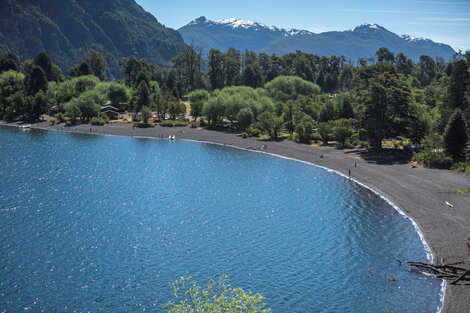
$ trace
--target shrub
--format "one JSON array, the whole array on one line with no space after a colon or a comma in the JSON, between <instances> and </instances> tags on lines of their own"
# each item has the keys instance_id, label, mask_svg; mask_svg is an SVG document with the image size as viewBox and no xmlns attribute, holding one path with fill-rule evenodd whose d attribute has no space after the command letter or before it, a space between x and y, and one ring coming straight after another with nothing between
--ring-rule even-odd
<instances>
[{"instance_id":1,"label":"shrub","mask_svg":"<svg viewBox=\"0 0 470 313\"><path fill-rule=\"evenodd\" d=\"M242 138L248 138L249 137L247 133L246 132L242 132Z\"/></svg>"},{"instance_id":2,"label":"shrub","mask_svg":"<svg viewBox=\"0 0 470 313\"><path fill-rule=\"evenodd\" d=\"M49 124L51 125L55 125L57 122L58 121L54 118L53 118L49 120Z\"/></svg>"},{"instance_id":3,"label":"shrub","mask_svg":"<svg viewBox=\"0 0 470 313\"><path fill-rule=\"evenodd\" d=\"M452 171L460 173L463 173L467 175L470 175L470 161L465 161L467 162L459 162L454 164L451 168Z\"/></svg>"},{"instance_id":4,"label":"shrub","mask_svg":"<svg viewBox=\"0 0 470 313\"><path fill-rule=\"evenodd\" d=\"M57 122L57 124L65 123L66 121L66 115L64 113L60 112L56 114L54 115L56 116L54 116Z\"/></svg>"},{"instance_id":5,"label":"shrub","mask_svg":"<svg viewBox=\"0 0 470 313\"><path fill-rule=\"evenodd\" d=\"M159 125L163 127L173 127L174 125L174 123L173 122L168 120L163 120L165 121L162 121Z\"/></svg>"},{"instance_id":6,"label":"shrub","mask_svg":"<svg viewBox=\"0 0 470 313\"><path fill-rule=\"evenodd\" d=\"M197 128L199 126L197 121L193 121L190 123L191 127L192 128Z\"/></svg>"},{"instance_id":7,"label":"shrub","mask_svg":"<svg viewBox=\"0 0 470 313\"><path fill-rule=\"evenodd\" d=\"M96 117L94 117L90 120L89 124L91 125L98 126L102 126L106 124L104 123L106 123L104 119Z\"/></svg>"},{"instance_id":8,"label":"shrub","mask_svg":"<svg viewBox=\"0 0 470 313\"><path fill-rule=\"evenodd\" d=\"M259 137L261 135L262 131L260 129L252 127L248 127L246 130L247 135L251 137Z\"/></svg>"},{"instance_id":9,"label":"shrub","mask_svg":"<svg viewBox=\"0 0 470 313\"><path fill-rule=\"evenodd\" d=\"M199 123L200 126L203 127L207 125L207 124L204 118L200 118Z\"/></svg>"},{"instance_id":10,"label":"shrub","mask_svg":"<svg viewBox=\"0 0 470 313\"><path fill-rule=\"evenodd\" d=\"M426 167L433 168L449 168L452 164L452 158L446 156L442 153L437 151L427 150L423 151L413 155L412 160Z\"/></svg>"}]
</instances>

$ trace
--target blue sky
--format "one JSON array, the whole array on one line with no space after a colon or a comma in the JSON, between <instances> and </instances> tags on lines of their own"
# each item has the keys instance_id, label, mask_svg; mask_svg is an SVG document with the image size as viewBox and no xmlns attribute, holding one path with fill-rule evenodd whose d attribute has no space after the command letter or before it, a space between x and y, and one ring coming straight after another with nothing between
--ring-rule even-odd
<instances>
[{"instance_id":1,"label":"blue sky","mask_svg":"<svg viewBox=\"0 0 470 313\"><path fill-rule=\"evenodd\" d=\"M451 1L437 0L409 0L381 1L359 0L353 1L343 0L337 1L297 0L233 0L229 1L223 0L136 0L143 8L151 13L165 26L177 29L185 25L194 19L200 16L216 20L234 17L258 22L284 28L306 29L317 33L334 30L343 31L364 23L376 23L398 34L407 34L431 39L437 42L449 44L456 50L470 50L470 0Z\"/></svg>"}]
</instances>

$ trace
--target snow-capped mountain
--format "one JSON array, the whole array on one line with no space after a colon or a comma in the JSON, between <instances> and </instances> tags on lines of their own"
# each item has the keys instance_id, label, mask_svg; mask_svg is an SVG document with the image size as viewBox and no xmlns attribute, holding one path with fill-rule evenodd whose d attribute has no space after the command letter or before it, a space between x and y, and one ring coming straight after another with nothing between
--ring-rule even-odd
<instances>
[{"instance_id":1,"label":"snow-capped mountain","mask_svg":"<svg viewBox=\"0 0 470 313\"><path fill-rule=\"evenodd\" d=\"M455 52L449 45L436 43L431 40L407 35L398 35L377 24L365 23L345 31L335 31L316 34L307 30L301 30L289 28L285 29L267 25L253 21L231 18L223 20L209 20L201 16L178 30L182 35L186 43L203 47L206 54L212 48L226 51L229 47L233 47L243 52L247 49L258 52L273 53L281 55L299 50L304 52L327 56L336 55L343 55L354 62L359 58L373 57L376 51L384 46L396 54L402 52L416 62L423 53L432 57L438 56L448 60Z\"/></svg>"}]
</instances>

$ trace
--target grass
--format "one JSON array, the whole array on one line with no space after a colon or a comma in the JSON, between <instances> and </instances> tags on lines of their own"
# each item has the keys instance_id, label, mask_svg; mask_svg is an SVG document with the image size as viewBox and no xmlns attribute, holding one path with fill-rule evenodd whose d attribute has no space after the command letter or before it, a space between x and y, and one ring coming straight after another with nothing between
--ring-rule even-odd
<instances>
[{"instance_id":1,"label":"grass","mask_svg":"<svg viewBox=\"0 0 470 313\"><path fill-rule=\"evenodd\" d=\"M448 188L454 191L458 194L470 194L470 189L464 189L452 188Z\"/></svg>"}]
</instances>

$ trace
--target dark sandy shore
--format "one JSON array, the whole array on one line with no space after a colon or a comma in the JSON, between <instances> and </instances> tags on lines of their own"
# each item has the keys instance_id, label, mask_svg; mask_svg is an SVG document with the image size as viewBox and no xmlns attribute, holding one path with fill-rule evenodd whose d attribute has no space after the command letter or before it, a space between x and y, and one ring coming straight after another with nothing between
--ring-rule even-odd
<instances>
[{"instance_id":1,"label":"dark sandy shore","mask_svg":"<svg viewBox=\"0 0 470 313\"><path fill-rule=\"evenodd\" d=\"M470 189L470 178L444 170L425 169L421 167L411 168L409 164L384 157L378 158L360 158L355 151L344 151L329 147L314 147L287 141L260 141L256 138L242 139L239 134L211 131L202 129L159 127L143 129L136 128L133 135L132 124L116 123L100 127L92 126L92 134L116 135L142 137L162 137L166 139L172 134L178 139L205 141L269 153L304 161L334 170L345 175L351 170L352 178L369 187L394 203L398 208L415 221L432 251L435 262L451 263L465 261L470 265L470 252L466 244L467 238L470 234L470 194L458 194L448 188ZM464 281L454 285L447 285L443 309L444 313L470 312L470 283ZM49 126L46 121L32 126L37 129L90 134L90 125L80 125L68 128L61 125ZM454 205L453 209L446 205L446 201ZM9 125L17 128L16 124ZM6 122L0 124L6 126Z\"/></svg>"}]
</instances>

